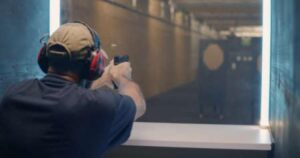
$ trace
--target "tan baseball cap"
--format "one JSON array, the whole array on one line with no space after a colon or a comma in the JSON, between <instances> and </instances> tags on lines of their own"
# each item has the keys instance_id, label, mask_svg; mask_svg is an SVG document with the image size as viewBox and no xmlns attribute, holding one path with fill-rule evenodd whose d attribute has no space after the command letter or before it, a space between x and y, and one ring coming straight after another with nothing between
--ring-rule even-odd
<instances>
[{"instance_id":1,"label":"tan baseball cap","mask_svg":"<svg viewBox=\"0 0 300 158\"><path fill-rule=\"evenodd\" d=\"M85 56L86 51L81 51L85 48L91 47L95 45L94 44L93 38L89 29L84 24L78 23L66 23L59 27L50 37L47 44L49 48L54 45L58 44L64 46L67 50L67 51L71 53L71 56L76 56L76 59L83 59Z\"/></svg>"}]
</instances>

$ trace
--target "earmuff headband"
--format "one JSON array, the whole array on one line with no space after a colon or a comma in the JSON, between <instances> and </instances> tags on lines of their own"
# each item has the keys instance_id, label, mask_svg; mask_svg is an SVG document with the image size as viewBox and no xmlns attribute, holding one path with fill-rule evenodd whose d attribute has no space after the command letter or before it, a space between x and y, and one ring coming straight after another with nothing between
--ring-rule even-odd
<instances>
[{"instance_id":1,"label":"earmuff headband","mask_svg":"<svg viewBox=\"0 0 300 158\"><path fill-rule=\"evenodd\" d=\"M83 22L79 21L74 21L74 23L79 23L85 26L89 31L92 37L93 41L93 49L97 50L96 51L100 50L101 44L99 37L99 35L91 28L90 27L90 26Z\"/></svg>"}]
</instances>

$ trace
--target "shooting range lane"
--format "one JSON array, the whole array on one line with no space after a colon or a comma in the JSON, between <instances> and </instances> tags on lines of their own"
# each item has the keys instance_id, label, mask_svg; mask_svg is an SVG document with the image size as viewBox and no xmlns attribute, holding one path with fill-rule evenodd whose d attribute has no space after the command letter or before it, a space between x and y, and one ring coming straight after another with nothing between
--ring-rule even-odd
<instances>
[{"instance_id":1,"label":"shooting range lane","mask_svg":"<svg viewBox=\"0 0 300 158\"><path fill-rule=\"evenodd\" d=\"M132 133L130 139L124 144L127 146L137 146L160 147L185 148L212 149L219 149L242 150L249 150L270 151L272 142L271 135L268 129L263 129L258 126L234 125L219 125L197 124L188 124L166 123L150 123L138 122L134 124Z\"/></svg>"},{"instance_id":2,"label":"shooting range lane","mask_svg":"<svg viewBox=\"0 0 300 158\"><path fill-rule=\"evenodd\" d=\"M62 2L62 22L77 20L84 21L96 30L102 39L102 47L108 54L111 58L115 55L123 55L128 54L130 59L133 70L133 78L142 88L145 97L151 97L187 83L193 81L197 73L198 57L200 34L188 30L140 13L138 13L127 7L122 7L116 3L126 1L105 1L93 0L87 1L67 0ZM151 2L148 6L148 1L138 2L145 6L146 11L151 6L151 12L160 7L159 3ZM152 3L155 5L152 9Z\"/></svg>"}]
</instances>

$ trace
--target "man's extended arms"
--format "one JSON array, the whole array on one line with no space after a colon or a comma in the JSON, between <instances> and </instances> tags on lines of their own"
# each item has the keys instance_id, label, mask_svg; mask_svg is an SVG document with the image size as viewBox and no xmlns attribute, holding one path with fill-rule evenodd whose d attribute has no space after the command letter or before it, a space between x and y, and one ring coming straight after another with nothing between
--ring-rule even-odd
<instances>
[{"instance_id":1,"label":"man's extended arms","mask_svg":"<svg viewBox=\"0 0 300 158\"><path fill-rule=\"evenodd\" d=\"M131 80L131 77L132 69L129 62L125 62L118 65L113 65L111 61L111 64L106 68L104 73L101 78L97 80L92 84L91 89L95 89L99 88L103 86L107 86L111 88L113 87L112 84L112 80L118 87L118 91L120 94L130 96L133 100L136 106L136 112L135 119L139 118L140 117L145 113L146 109L146 105L144 97L140 88L135 82Z\"/></svg>"}]
</instances>

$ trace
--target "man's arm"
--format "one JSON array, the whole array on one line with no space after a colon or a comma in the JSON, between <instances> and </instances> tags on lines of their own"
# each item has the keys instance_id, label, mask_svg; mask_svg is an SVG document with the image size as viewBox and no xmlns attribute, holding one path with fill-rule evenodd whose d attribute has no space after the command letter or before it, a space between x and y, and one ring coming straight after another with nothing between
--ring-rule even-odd
<instances>
[{"instance_id":1,"label":"man's arm","mask_svg":"<svg viewBox=\"0 0 300 158\"><path fill-rule=\"evenodd\" d=\"M124 77L122 77L119 81L119 89L118 89L120 94L126 95L131 97L132 98L134 102L136 107L136 111L135 120L142 116L145 113L146 109L146 105L143 94L142 93L139 86L134 82Z\"/></svg>"},{"instance_id":2,"label":"man's arm","mask_svg":"<svg viewBox=\"0 0 300 158\"><path fill-rule=\"evenodd\" d=\"M132 98L135 104L136 108L136 112L135 119L137 119L143 115L145 113L146 109L146 105L144 97L140 88L135 82L131 80L131 75L132 69L129 62L125 62L118 65L113 65L112 61L111 64L105 69L104 73L101 78L98 79L92 83L91 89L96 89L105 86L109 86L107 87L113 88L112 81L113 81L117 84L118 88L118 92L123 95L126 95Z\"/></svg>"}]
</instances>

